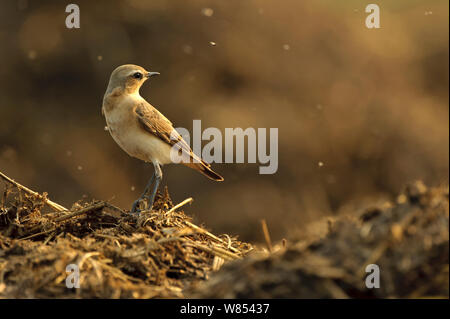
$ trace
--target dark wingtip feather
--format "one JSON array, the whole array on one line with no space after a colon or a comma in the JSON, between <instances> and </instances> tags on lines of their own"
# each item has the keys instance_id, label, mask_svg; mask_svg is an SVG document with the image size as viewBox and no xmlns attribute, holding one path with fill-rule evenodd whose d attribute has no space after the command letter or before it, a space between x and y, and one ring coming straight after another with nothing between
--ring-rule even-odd
<instances>
[{"instance_id":1,"label":"dark wingtip feather","mask_svg":"<svg viewBox=\"0 0 450 319\"><path fill-rule=\"evenodd\" d=\"M224 178L220 175L213 171L208 164L202 162L200 163L183 163L183 164L196 170L212 180L217 181L224 181Z\"/></svg>"},{"instance_id":2,"label":"dark wingtip feather","mask_svg":"<svg viewBox=\"0 0 450 319\"><path fill-rule=\"evenodd\" d=\"M203 169L201 171L204 175L215 181L224 181L224 178L220 175L218 174L208 167L202 165Z\"/></svg>"}]
</instances>

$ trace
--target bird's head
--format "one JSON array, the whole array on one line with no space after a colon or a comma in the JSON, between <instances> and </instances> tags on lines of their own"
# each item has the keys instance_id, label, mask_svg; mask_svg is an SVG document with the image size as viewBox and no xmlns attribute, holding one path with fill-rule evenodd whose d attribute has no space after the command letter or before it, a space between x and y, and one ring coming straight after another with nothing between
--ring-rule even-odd
<instances>
[{"instance_id":1,"label":"bird's head","mask_svg":"<svg viewBox=\"0 0 450 319\"><path fill-rule=\"evenodd\" d=\"M108 87L108 91L111 91L118 87L130 94L136 93L144 82L152 76L159 75L159 72L150 72L139 66L130 64L126 64L118 67L113 71L110 78Z\"/></svg>"}]
</instances>

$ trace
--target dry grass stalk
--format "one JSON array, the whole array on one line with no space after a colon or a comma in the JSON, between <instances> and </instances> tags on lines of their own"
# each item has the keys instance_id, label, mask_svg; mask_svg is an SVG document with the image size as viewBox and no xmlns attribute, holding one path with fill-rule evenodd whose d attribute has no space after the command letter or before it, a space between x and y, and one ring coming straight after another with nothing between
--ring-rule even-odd
<instances>
[{"instance_id":1,"label":"dry grass stalk","mask_svg":"<svg viewBox=\"0 0 450 319\"><path fill-rule=\"evenodd\" d=\"M0 171L0 177L4 180L8 182L21 190L31 195L38 196L43 196L38 193L20 184L7 176ZM46 204L52 208L56 210L61 212L63 211L67 211L67 208L59 204L54 202L47 198L43 197Z\"/></svg>"},{"instance_id":2,"label":"dry grass stalk","mask_svg":"<svg viewBox=\"0 0 450 319\"><path fill-rule=\"evenodd\" d=\"M272 243L271 240L267 224L265 219L263 219L262 221L261 219L262 228L266 244L269 252L272 253L273 251Z\"/></svg>"}]
</instances>

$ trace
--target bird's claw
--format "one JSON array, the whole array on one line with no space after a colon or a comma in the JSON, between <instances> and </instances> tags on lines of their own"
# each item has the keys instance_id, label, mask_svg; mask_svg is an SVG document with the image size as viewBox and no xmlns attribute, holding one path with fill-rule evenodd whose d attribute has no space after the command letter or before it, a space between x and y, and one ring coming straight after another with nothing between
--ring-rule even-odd
<instances>
[{"instance_id":1,"label":"bird's claw","mask_svg":"<svg viewBox=\"0 0 450 319\"><path fill-rule=\"evenodd\" d=\"M142 211L147 210L145 211L150 211L152 210L155 199L157 193L157 189L159 184L160 178L157 177L156 184L153 190L151 195L149 194L149 190L151 183L148 184L143 194L135 201L133 203L130 213L132 214L139 215ZM152 177L151 182L153 179Z\"/></svg>"},{"instance_id":2,"label":"bird's claw","mask_svg":"<svg viewBox=\"0 0 450 319\"><path fill-rule=\"evenodd\" d=\"M142 210L141 211L140 206L141 198L140 198L133 202L133 203L130 213L132 214L139 215Z\"/></svg>"},{"instance_id":3,"label":"bird's claw","mask_svg":"<svg viewBox=\"0 0 450 319\"><path fill-rule=\"evenodd\" d=\"M151 211L153 207L153 203L151 203L151 206L145 205L144 204L144 209L141 209L141 203L146 204L148 204L143 200L146 198L140 198L133 202L133 203L132 207L130 211L131 214L139 215L141 212L146 210Z\"/></svg>"}]
</instances>

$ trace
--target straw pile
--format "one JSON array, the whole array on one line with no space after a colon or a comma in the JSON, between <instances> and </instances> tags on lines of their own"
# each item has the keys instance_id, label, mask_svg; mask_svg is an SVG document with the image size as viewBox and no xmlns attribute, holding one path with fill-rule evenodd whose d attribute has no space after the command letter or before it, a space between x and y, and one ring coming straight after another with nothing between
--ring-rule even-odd
<instances>
[{"instance_id":1,"label":"straw pile","mask_svg":"<svg viewBox=\"0 0 450 319\"><path fill-rule=\"evenodd\" d=\"M211 271L218 270L225 261L239 259L252 249L249 244L243 243L228 235L215 236L203 228L193 224L191 219L178 209L192 199L188 200L174 207L166 190L157 196L153 212L144 212L137 218L106 202L77 203L69 210L49 200L45 194L38 194L2 175L6 185L0 204L0 297L15 298L149 298L183 297L183 289L189 282L206 280ZM66 287L66 279L71 272L65 272L68 265L78 265L80 289ZM47 205L51 208L49 212L44 212Z\"/></svg>"},{"instance_id":2,"label":"straw pile","mask_svg":"<svg viewBox=\"0 0 450 319\"><path fill-rule=\"evenodd\" d=\"M406 298L430 297L449 298L449 187L428 188L420 182L409 185L397 199L359 212L353 208L351 213L307 225L299 236L280 243L271 243L267 225L263 222L263 231L267 244L267 249L252 246L228 235L217 236L196 225L180 209L192 199L173 206L167 190L158 195L152 212L143 212L138 218L106 202L76 203L68 210L47 198L46 194L38 194L0 173L0 177L6 181L0 204L0 297L13 298L248 298ZM371 264L378 265L380 272L380 287L371 289L366 286L366 267ZM67 265L77 265L80 275L80 289L66 287Z\"/></svg>"},{"instance_id":3,"label":"straw pile","mask_svg":"<svg viewBox=\"0 0 450 319\"><path fill-rule=\"evenodd\" d=\"M395 202L364 210L363 212L347 216L342 216L322 223L329 228L322 238L308 234L302 239L288 241L286 248L279 247L277 252L269 255L257 253L225 266L208 281L200 284L187 294L191 297L210 298L449 298L449 187L427 188L423 183L418 182L408 186ZM373 268L365 269L371 263L379 266L380 288L371 288L366 286L366 278L371 283L376 282L367 276L374 273Z\"/></svg>"}]
</instances>

